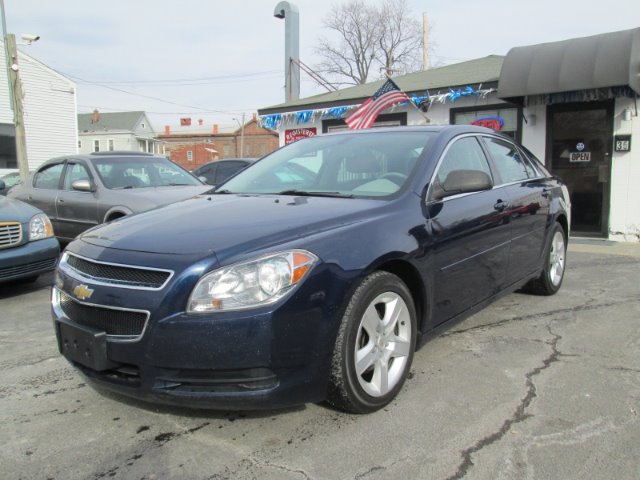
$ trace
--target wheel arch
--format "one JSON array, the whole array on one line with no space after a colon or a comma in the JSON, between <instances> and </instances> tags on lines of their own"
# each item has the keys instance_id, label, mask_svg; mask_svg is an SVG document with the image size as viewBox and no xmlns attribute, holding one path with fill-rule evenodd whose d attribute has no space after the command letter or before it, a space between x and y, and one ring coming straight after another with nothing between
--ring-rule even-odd
<instances>
[{"instance_id":1,"label":"wheel arch","mask_svg":"<svg viewBox=\"0 0 640 480\"><path fill-rule=\"evenodd\" d=\"M104 223L129 215L133 213L130 209L122 206L116 206L118 207L113 207L106 212L104 216L103 223Z\"/></svg>"},{"instance_id":2,"label":"wheel arch","mask_svg":"<svg viewBox=\"0 0 640 480\"><path fill-rule=\"evenodd\" d=\"M562 213L560 213L556 216L555 221L559 223L562 228L564 232L566 241L568 242L569 236L569 224L568 219L566 215Z\"/></svg>"},{"instance_id":3,"label":"wheel arch","mask_svg":"<svg viewBox=\"0 0 640 480\"><path fill-rule=\"evenodd\" d=\"M408 288L411 294L416 310L417 329L418 333L422 332L422 328L425 322L425 318L427 310L427 298L425 285L418 271L410 263L403 260L396 259L387 261L377 266L376 271L385 271L394 274L402 280Z\"/></svg>"}]
</instances>

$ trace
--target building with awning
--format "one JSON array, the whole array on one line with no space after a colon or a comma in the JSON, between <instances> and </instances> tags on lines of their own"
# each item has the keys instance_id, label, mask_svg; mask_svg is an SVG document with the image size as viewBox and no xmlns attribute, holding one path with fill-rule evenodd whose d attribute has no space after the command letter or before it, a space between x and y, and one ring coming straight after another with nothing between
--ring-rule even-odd
<instances>
[{"instance_id":1,"label":"building with awning","mask_svg":"<svg viewBox=\"0 0 640 480\"><path fill-rule=\"evenodd\" d=\"M640 190L633 186L640 181L640 124L638 120L637 101L640 91L640 28L535 45L512 48L505 57L496 55L396 77L394 81L413 101L392 107L379 116L374 126L434 124L470 124L492 125L523 143L554 173L564 178L572 197L573 234L619 240L640 241ZM262 125L279 132L281 145L308 136L347 128L343 119L383 85L382 80L259 109Z\"/></svg>"}]
</instances>

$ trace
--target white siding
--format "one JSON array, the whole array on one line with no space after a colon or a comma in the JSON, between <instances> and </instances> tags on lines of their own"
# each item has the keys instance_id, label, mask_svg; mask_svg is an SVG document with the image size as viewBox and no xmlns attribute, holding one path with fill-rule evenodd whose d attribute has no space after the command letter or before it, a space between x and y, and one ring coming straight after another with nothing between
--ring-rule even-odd
<instances>
[{"instance_id":1,"label":"white siding","mask_svg":"<svg viewBox=\"0 0 640 480\"><path fill-rule=\"evenodd\" d=\"M114 150L125 151L138 151L138 146L134 136L130 133L98 132L89 132L85 133L80 133L78 138L82 141L82 146L79 153L87 154L94 151L94 140L100 140L100 151L108 151L108 142L110 139L114 141Z\"/></svg>"},{"instance_id":2,"label":"white siding","mask_svg":"<svg viewBox=\"0 0 640 480\"><path fill-rule=\"evenodd\" d=\"M28 163L31 170L36 168L47 159L57 156L77 153L77 125L75 84L37 61L19 52L20 75L24 94L23 101ZM0 109L0 122L13 124L13 116L8 97L8 83L5 71L5 56L4 45L0 42Z\"/></svg>"},{"instance_id":3,"label":"white siding","mask_svg":"<svg viewBox=\"0 0 640 480\"><path fill-rule=\"evenodd\" d=\"M636 242L640 241L640 190L637 186L640 182L640 122L633 99L619 98L615 102L614 123L614 135L631 135L631 152L616 152L612 150L611 195L610 202L609 237L614 240L632 241ZM630 109L632 113L631 120L625 121L623 115L623 109Z\"/></svg>"}]
</instances>

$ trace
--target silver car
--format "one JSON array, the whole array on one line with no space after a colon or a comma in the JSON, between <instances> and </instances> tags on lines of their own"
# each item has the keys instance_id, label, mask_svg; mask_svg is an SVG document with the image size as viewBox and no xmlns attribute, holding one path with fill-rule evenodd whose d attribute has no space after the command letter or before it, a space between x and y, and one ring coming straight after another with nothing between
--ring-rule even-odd
<instances>
[{"instance_id":1,"label":"silver car","mask_svg":"<svg viewBox=\"0 0 640 480\"><path fill-rule=\"evenodd\" d=\"M55 233L59 240L68 242L90 227L131 214L141 212L189 198L207 191L211 188L182 168L164 157L146 153L130 152L100 152L87 155L73 155L51 159L43 164L27 181L13 188L8 196L24 201L42 210L52 221Z\"/></svg>"}]
</instances>

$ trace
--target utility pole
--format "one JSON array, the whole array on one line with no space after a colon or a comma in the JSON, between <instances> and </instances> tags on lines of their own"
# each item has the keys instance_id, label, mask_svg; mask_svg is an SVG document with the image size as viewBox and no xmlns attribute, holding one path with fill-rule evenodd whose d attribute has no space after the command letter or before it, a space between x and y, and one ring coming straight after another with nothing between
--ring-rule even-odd
<instances>
[{"instance_id":1,"label":"utility pole","mask_svg":"<svg viewBox=\"0 0 640 480\"><path fill-rule=\"evenodd\" d=\"M240 158L244 158L244 138L245 118L245 114L243 111L242 116L241 134L240 153Z\"/></svg>"},{"instance_id":2,"label":"utility pole","mask_svg":"<svg viewBox=\"0 0 640 480\"><path fill-rule=\"evenodd\" d=\"M29 174L29 169L26 148L26 140L24 124L24 114L22 102L23 93L19 76L18 55L16 44L15 35L6 33L6 26L4 0L0 0L0 11L2 18L2 23L8 81L9 96L14 117L16 152L16 159L22 181L26 181Z\"/></svg>"},{"instance_id":3,"label":"utility pole","mask_svg":"<svg viewBox=\"0 0 640 480\"><path fill-rule=\"evenodd\" d=\"M428 70L429 66L428 65L428 17L427 13L423 13L423 70Z\"/></svg>"}]
</instances>

